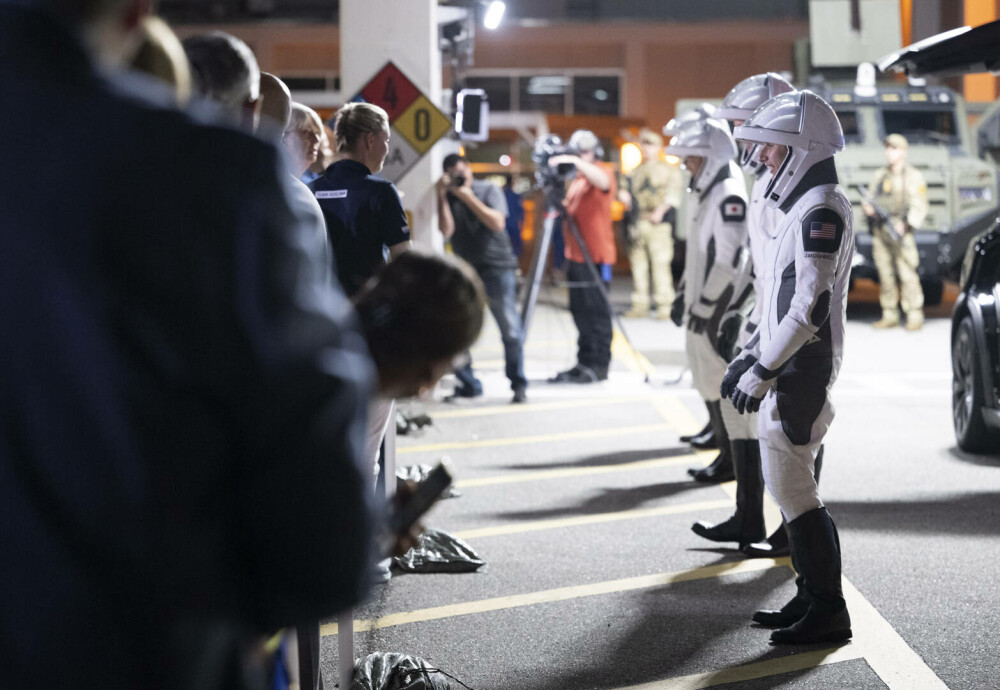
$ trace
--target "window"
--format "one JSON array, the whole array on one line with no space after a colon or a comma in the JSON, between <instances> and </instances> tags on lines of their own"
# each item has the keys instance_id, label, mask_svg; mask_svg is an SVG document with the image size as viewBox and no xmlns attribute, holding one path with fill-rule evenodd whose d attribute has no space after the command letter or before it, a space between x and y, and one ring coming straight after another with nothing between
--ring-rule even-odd
<instances>
[{"instance_id":1,"label":"window","mask_svg":"<svg viewBox=\"0 0 1000 690\"><path fill-rule=\"evenodd\" d=\"M569 89L571 81L569 77L561 75L520 76L518 80L519 100L519 111L538 111L562 114L566 112L566 94Z\"/></svg>"},{"instance_id":2,"label":"window","mask_svg":"<svg viewBox=\"0 0 1000 690\"><path fill-rule=\"evenodd\" d=\"M506 76L494 77L482 77L470 77L466 79L465 88L480 89L486 91L490 110L495 111L511 111L511 78Z\"/></svg>"},{"instance_id":3,"label":"window","mask_svg":"<svg viewBox=\"0 0 1000 690\"><path fill-rule=\"evenodd\" d=\"M619 92L619 80L617 76L576 76L573 83L573 114L602 115L618 115L620 111Z\"/></svg>"},{"instance_id":4,"label":"window","mask_svg":"<svg viewBox=\"0 0 1000 690\"><path fill-rule=\"evenodd\" d=\"M557 114L607 115L616 116L621 113L622 93L622 76L616 71L606 70L567 70L563 72L547 72L541 73L525 70L513 70L509 72L489 69L474 72L465 79L465 87L483 89L487 93L491 110L496 112L513 111L538 111Z\"/></svg>"},{"instance_id":5,"label":"window","mask_svg":"<svg viewBox=\"0 0 1000 690\"><path fill-rule=\"evenodd\" d=\"M862 131L861 133L859 118L856 110L846 110L838 109L835 111L839 120L847 143L857 143L863 140Z\"/></svg>"},{"instance_id":6,"label":"window","mask_svg":"<svg viewBox=\"0 0 1000 690\"><path fill-rule=\"evenodd\" d=\"M894 133L902 134L911 143L956 145L961 144L954 111L950 109L884 109L882 110L883 124L883 136Z\"/></svg>"}]
</instances>

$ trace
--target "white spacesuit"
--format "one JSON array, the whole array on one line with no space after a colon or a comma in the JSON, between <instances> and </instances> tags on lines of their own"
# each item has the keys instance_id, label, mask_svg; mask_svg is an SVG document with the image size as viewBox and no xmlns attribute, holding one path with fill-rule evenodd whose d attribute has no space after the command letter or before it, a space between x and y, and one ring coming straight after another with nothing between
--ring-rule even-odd
<instances>
[{"instance_id":1,"label":"white spacesuit","mask_svg":"<svg viewBox=\"0 0 1000 690\"><path fill-rule=\"evenodd\" d=\"M721 454L709 467L692 473L696 479L714 481L732 477L732 461L727 428L746 424L727 406L721 408L719 388L728 362L716 351L719 322L732 301L735 289L733 284L746 244L746 186L733 160L737 154L737 148L726 124L712 119L705 119L690 125L682 126L667 148L667 153L684 159L692 174L686 210L688 234L683 295L687 316L686 349L695 387L708 404Z\"/></svg>"},{"instance_id":2,"label":"white spacesuit","mask_svg":"<svg viewBox=\"0 0 1000 690\"><path fill-rule=\"evenodd\" d=\"M820 499L814 473L814 457L835 414L828 394L837 376L842 358L847 289L854 244L851 206L838 183L833 157L845 144L837 116L825 101L809 91L780 94L760 107L734 132L737 138L762 145L759 157L774 173L764 193L766 202L784 212L781 222L771 228L765 253L761 319L756 333L727 371L722 389L739 412L759 410L758 426L765 482L788 524L794 563L802 582L796 596L780 611L755 613L755 621L778 628L770 637L774 643L807 643L844 640L851 636L850 619L842 594L840 547L834 523Z\"/></svg>"},{"instance_id":3,"label":"white spacesuit","mask_svg":"<svg viewBox=\"0 0 1000 690\"><path fill-rule=\"evenodd\" d=\"M691 528L696 534L712 541L736 541L746 555L762 557L778 557L788 555L787 535L782 525L765 541L761 541L766 533L763 514L763 485L756 413L749 413L743 416L743 423L728 427L733 456L736 490L736 510L730 518L718 524L698 521ZM731 345L735 345L737 353L747 343L759 323L763 302L755 296L763 293L764 253L771 229L782 219L781 211L765 202L764 193L772 177L757 157L760 145L740 141L740 165L753 181L747 215L748 225L748 258L745 275L736 281L736 305L724 314L720 326L720 352L728 359L732 359ZM777 74L765 73L744 79L728 93L721 106L714 111L714 117L727 119L737 126L742 124L755 109L776 95L792 91L793 86Z\"/></svg>"}]
</instances>

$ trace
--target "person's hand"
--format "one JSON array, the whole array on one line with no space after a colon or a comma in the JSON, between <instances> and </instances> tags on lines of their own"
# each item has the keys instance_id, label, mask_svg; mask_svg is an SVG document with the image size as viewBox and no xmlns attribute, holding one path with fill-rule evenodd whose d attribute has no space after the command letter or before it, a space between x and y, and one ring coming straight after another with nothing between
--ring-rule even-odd
<instances>
[{"instance_id":1,"label":"person's hand","mask_svg":"<svg viewBox=\"0 0 1000 690\"><path fill-rule=\"evenodd\" d=\"M681 327L683 323L684 307L684 296L682 292L679 292L676 296L672 304L670 312L670 319L677 327Z\"/></svg>"},{"instance_id":2,"label":"person's hand","mask_svg":"<svg viewBox=\"0 0 1000 690\"><path fill-rule=\"evenodd\" d=\"M720 388L720 394L722 398L727 399L731 398L741 377L747 371L756 363L757 358L751 355L744 357L738 357L730 363L724 376Z\"/></svg>"},{"instance_id":3,"label":"person's hand","mask_svg":"<svg viewBox=\"0 0 1000 690\"><path fill-rule=\"evenodd\" d=\"M439 195L444 195L450 187L451 180L451 176L447 174L444 174L436 180L435 186L436 190Z\"/></svg>"},{"instance_id":4,"label":"person's hand","mask_svg":"<svg viewBox=\"0 0 1000 690\"><path fill-rule=\"evenodd\" d=\"M870 217L874 217L875 213L874 207L866 201L862 201L861 204L863 212Z\"/></svg>"},{"instance_id":5,"label":"person's hand","mask_svg":"<svg viewBox=\"0 0 1000 690\"><path fill-rule=\"evenodd\" d=\"M893 226L897 234L901 238L905 234L907 229L905 223L900 219L893 219Z\"/></svg>"},{"instance_id":6,"label":"person's hand","mask_svg":"<svg viewBox=\"0 0 1000 690\"><path fill-rule=\"evenodd\" d=\"M625 189L618 189L618 201L624 205L626 212L631 211L632 203L632 198L630 193Z\"/></svg>"},{"instance_id":7,"label":"person's hand","mask_svg":"<svg viewBox=\"0 0 1000 690\"><path fill-rule=\"evenodd\" d=\"M757 412L763 398L772 385L775 379L761 379L755 372L756 367L752 367L741 376L731 397L735 409L741 414L745 413Z\"/></svg>"},{"instance_id":8,"label":"person's hand","mask_svg":"<svg viewBox=\"0 0 1000 690\"><path fill-rule=\"evenodd\" d=\"M418 521L405 533L390 535L387 544L383 545L384 556L402 557L411 549L416 548L419 544L419 538L425 531L423 524ZM397 487L396 492L392 498L393 509L398 509L416 490L418 484L413 481L403 481L397 480Z\"/></svg>"}]
</instances>

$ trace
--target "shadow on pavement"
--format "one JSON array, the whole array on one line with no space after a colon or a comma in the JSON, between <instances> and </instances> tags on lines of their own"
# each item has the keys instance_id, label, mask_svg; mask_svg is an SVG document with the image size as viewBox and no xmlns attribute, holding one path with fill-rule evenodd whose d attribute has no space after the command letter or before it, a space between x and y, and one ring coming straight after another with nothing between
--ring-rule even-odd
<instances>
[{"instance_id":1,"label":"shadow on pavement","mask_svg":"<svg viewBox=\"0 0 1000 690\"><path fill-rule=\"evenodd\" d=\"M579 504L545 509L494 513L494 517L501 519L530 521L550 518L597 514L635 509L646 503L672 497L691 490L717 489L716 485L699 484L693 481L669 482L621 489L611 488L601 489Z\"/></svg>"},{"instance_id":2,"label":"shadow on pavement","mask_svg":"<svg viewBox=\"0 0 1000 690\"><path fill-rule=\"evenodd\" d=\"M935 534L994 535L1000 532L1000 492L971 492L943 495L931 499L882 502L868 502L838 501L826 504L841 529L885 531L898 531Z\"/></svg>"},{"instance_id":3,"label":"shadow on pavement","mask_svg":"<svg viewBox=\"0 0 1000 690\"><path fill-rule=\"evenodd\" d=\"M775 568L754 574L692 581L635 592L622 600L619 614L593 642L588 654L571 663L562 659L560 676L540 678L535 683L525 682L522 690L581 690L587 688L617 688L768 660L816 648L793 648L769 647L769 630L751 628L750 616L758 606L773 599L776 589L787 588L790 597L792 574L788 568ZM811 671L801 671L801 676L808 675ZM735 560L719 559L718 563Z\"/></svg>"},{"instance_id":4,"label":"shadow on pavement","mask_svg":"<svg viewBox=\"0 0 1000 690\"><path fill-rule=\"evenodd\" d=\"M956 446L949 449L949 454L954 458L962 462L975 465L995 468L1000 469L1000 456L994 455L979 454L967 453Z\"/></svg>"},{"instance_id":5,"label":"shadow on pavement","mask_svg":"<svg viewBox=\"0 0 1000 690\"><path fill-rule=\"evenodd\" d=\"M668 457L676 457L691 455L694 451L685 445L684 447L644 449L605 453L563 461L533 464L512 464L494 465L495 469L532 470L545 470L578 467L589 467L607 465L616 465ZM694 464L698 464L695 460L691 460Z\"/></svg>"}]
</instances>

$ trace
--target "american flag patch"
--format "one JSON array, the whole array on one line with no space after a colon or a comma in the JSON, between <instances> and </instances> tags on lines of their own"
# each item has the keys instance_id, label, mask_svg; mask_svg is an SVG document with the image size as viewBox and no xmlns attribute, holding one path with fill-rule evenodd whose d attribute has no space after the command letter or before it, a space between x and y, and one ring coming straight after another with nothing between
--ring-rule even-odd
<instances>
[{"instance_id":1,"label":"american flag patch","mask_svg":"<svg viewBox=\"0 0 1000 690\"><path fill-rule=\"evenodd\" d=\"M810 239L831 240L835 239L837 226L833 223L821 222L811 222L810 226L809 235Z\"/></svg>"}]
</instances>

